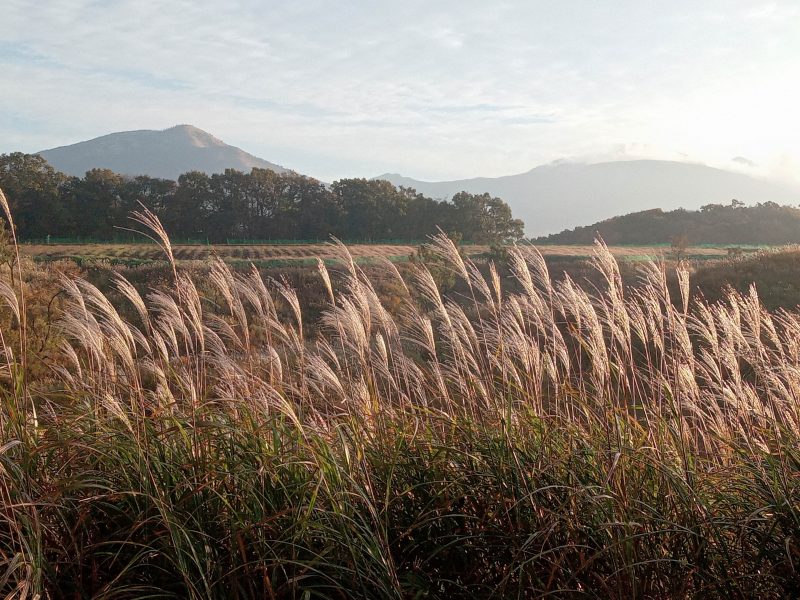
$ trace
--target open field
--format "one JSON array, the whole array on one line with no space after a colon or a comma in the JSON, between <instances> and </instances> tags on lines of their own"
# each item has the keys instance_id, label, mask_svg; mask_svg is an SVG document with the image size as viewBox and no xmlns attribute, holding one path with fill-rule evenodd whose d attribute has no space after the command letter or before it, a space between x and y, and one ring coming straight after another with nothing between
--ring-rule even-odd
<instances>
[{"instance_id":1,"label":"open field","mask_svg":"<svg viewBox=\"0 0 800 600\"><path fill-rule=\"evenodd\" d=\"M693 293L688 271L678 271L679 290L672 291L659 265L641 263L635 291L621 284L618 259L642 254L642 248L594 254L595 286L554 279L539 256L525 248L510 250L508 278L464 259L447 239L439 239L436 251L466 292L447 295L427 268L339 268L314 274L324 282L320 328L311 328L301 297L309 290L216 260L202 271L187 263L166 269L143 296L121 273L139 270L114 266L116 277L102 289L80 279L80 265L20 260L0 274L0 598L381 598L771 598L798 597L800 552L800 314L766 310L755 292L728 292L716 305ZM325 248L280 248L304 260ZM113 247L154 252L156 247Z\"/></svg>"},{"instance_id":2,"label":"open field","mask_svg":"<svg viewBox=\"0 0 800 600\"><path fill-rule=\"evenodd\" d=\"M318 258L332 258L337 254L330 244L291 245L287 244L263 245L201 245L174 245L173 252L176 260L181 261L207 260L214 256L229 260L271 261L276 260L299 261ZM48 245L23 245L22 252L27 255L47 259L78 258L100 260L121 260L129 259L146 261L166 259L163 252L156 244L70 244ZM353 245L349 247L353 256L357 258L390 258L406 257L415 250L412 245Z\"/></svg>"},{"instance_id":3,"label":"open field","mask_svg":"<svg viewBox=\"0 0 800 600\"><path fill-rule=\"evenodd\" d=\"M331 259L336 256L336 250L329 244L197 245L174 245L173 250L177 261L204 261L216 255L227 261L290 262L311 260L316 258ZM82 260L136 261L145 262L164 259L164 253L154 244L101 244L24 244L21 249L23 254L43 260L73 259ZM413 245L374 244L355 244L347 247L355 258L366 260L379 257L395 261L404 261L417 247ZM643 260L648 258L657 259L669 253L669 246L610 246L611 255L620 260ZM545 245L537 247L545 257L588 257L592 255L593 249L591 245ZM725 247L696 246L687 248L686 255L699 259L709 259L725 257L729 254ZM464 245L463 252L469 256L479 255L488 251L490 247L483 245Z\"/></svg>"}]
</instances>

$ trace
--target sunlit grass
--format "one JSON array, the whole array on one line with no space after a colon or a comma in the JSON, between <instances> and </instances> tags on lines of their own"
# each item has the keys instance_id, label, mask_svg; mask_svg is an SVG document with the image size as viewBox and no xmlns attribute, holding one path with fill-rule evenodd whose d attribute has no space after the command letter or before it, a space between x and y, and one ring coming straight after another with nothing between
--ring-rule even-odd
<instances>
[{"instance_id":1,"label":"sunlit grass","mask_svg":"<svg viewBox=\"0 0 800 600\"><path fill-rule=\"evenodd\" d=\"M216 261L202 283L175 267L170 288L143 296L120 276L114 293L125 299L127 319L104 293L84 281L64 278L65 307L59 318L61 346L52 381L40 386L25 376L25 348L4 340L0 457L0 591L13 597L375 598L534 597L662 598L683 597L796 597L800 554L800 406L800 314L764 311L754 291L710 305L691 297L687 272L679 272L681 296L671 298L662 267L646 264L636 290L624 289L615 259L598 243L593 263L605 285L587 291L569 278L555 283L535 248L512 249L513 294L492 268L486 276L444 237L436 239L437 252L461 281L459 294L444 298L433 275L419 263L406 281L389 261L383 265L401 297L391 311L344 246L332 249L346 271L335 275L318 263L329 299L321 337L310 333L295 289ZM18 277L3 296L7 306L24 305ZM167 250L169 240L157 221L146 223ZM198 290L214 289L214 303Z\"/></svg>"}]
</instances>

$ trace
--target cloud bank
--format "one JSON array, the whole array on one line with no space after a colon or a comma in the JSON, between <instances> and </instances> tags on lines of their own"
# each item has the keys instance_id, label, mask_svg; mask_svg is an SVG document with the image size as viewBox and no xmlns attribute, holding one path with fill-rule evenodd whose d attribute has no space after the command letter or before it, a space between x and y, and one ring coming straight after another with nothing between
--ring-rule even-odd
<instances>
[{"instance_id":1,"label":"cloud bank","mask_svg":"<svg viewBox=\"0 0 800 600\"><path fill-rule=\"evenodd\" d=\"M425 2L309 1L276 4L257 1L55 0L32 4L24 0L5 0L0 40L0 151L34 151L116 131L191 123L253 153L326 180L398 170L425 180L514 173L560 158L616 155L672 158L679 156L716 165L730 165L730 156L747 156L764 176L791 178L800 157L799 81L788 74L800 72L800 10L793 1L757 3L740 1L645 3L629 0L597 4L578 1Z\"/></svg>"}]
</instances>

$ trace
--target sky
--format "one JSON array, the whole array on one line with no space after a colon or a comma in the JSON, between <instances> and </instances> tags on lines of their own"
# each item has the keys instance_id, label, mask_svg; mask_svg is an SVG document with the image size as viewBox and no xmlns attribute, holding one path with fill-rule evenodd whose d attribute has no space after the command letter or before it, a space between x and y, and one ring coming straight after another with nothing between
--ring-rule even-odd
<instances>
[{"instance_id":1,"label":"sky","mask_svg":"<svg viewBox=\"0 0 800 600\"><path fill-rule=\"evenodd\" d=\"M426 181L519 173L553 160L606 160L652 158L698 162L800 185L800 1L672 0L382 1L148 0L3 0L0 39L0 152L36 151L129 129L161 129L187 122L260 157L326 181L394 172Z\"/></svg>"}]
</instances>

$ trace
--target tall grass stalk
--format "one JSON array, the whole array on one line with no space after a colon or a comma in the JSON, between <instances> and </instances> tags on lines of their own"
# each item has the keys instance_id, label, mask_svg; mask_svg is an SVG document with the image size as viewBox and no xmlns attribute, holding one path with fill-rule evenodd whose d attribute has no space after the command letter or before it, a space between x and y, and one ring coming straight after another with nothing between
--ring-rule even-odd
<instances>
[{"instance_id":1,"label":"tall grass stalk","mask_svg":"<svg viewBox=\"0 0 800 600\"><path fill-rule=\"evenodd\" d=\"M713 305L691 296L687 272L680 272L680 298L671 297L662 264L644 266L641 285L626 290L608 248L598 242L593 263L605 283L593 290L568 278L556 283L536 248L510 248L510 280L463 258L443 235L433 244L467 291L445 296L423 264L405 278L390 264L382 276L395 280L403 299L390 313L372 281L339 244L342 270L319 266L329 301L319 337L308 331L298 293L285 282L264 280L257 271L235 272L219 260L203 283L176 268L165 232L153 215L142 213L137 221L153 229L172 265L172 286L143 295L121 276L114 292L127 303L125 310L88 282L64 280L65 305L59 321L63 342L52 380L35 386L17 383L25 373L23 272L1 294L20 329L18 352L2 339L6 369L0 416L0 594L10 598L122 597L307 598L600 597L604 598L791 597L800 594L800 445L800 314L764 311L754 290ZM200 291L212 286L214 302Z\"/></svg>"}]
</instances>

